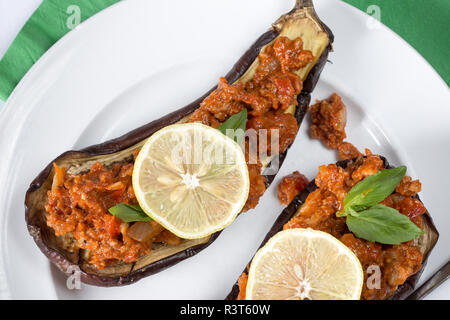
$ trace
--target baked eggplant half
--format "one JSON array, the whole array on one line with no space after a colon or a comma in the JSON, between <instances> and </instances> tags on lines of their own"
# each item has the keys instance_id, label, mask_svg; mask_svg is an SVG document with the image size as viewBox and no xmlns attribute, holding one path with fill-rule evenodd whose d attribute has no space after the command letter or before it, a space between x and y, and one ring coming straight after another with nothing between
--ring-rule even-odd
<instances>
[{"instance_id":1,"label":"baked eggplant half","mask_svg":"<svg viewBox=\"0 0 450 320\"><path fill-rule=\"evenodd\" d=\"M367 240L358 237L343 216L339 216L339 211L335 208L334 213L327 217L323 206L329 206L329 191L324 184L334 179L334 184L339 184L337 175L330 179L332 172L350 174L345 183L353 179L360 180L361 174L366 177L375 175L366 175L368 167L372 170L378 166L380 173L388 169L394 169L384 157L368 153L366 156L340 161L335 165L321 166L316 179L311 181L292 201L282 212L275 222L263 241L260 248L279 232L283 230L295 228L310 228L329 233L340 240L355 253L361 263L365 275L361 299L374 300L382 299L397 300L402 300L406 298L413 292L427 261L429 255L438 240L439 234L428 211L422 203L417 193L421 189L419 180L412 181L410 177L405 176L390 195L380 203L386 206L397 209L400 213L409 217L411 222L422 229L423 234L408 241L401 240L396 244L384 244ZM249 263L225 300L245 299L245 292L250 263ZM381 273L381 285L377 288L368 288L367 281L369 271L368 266L380 265ZM321 205L314 207L316 201L322 201ZM309 217L312 208L314 213ZM324 198L317 197L320 193ZM328 185L331 189L335 187Z\"/></svg>"},{"instance_id":2,"label":"baked eggplant half","mask_svg":"<svg viewBox=\"0 0 450 320\"><path fill-rule=\"evenodd\" d=\"M99 286L117 286L130 284L142 278L160 271L194 255L205 248L218 237L219 231L205 238L192 240L180 239L174 243L152 241L150 253L138 255L134 261L121 260L106 263L100 266L92 262L90 249L82 248L79 241L72 232L55 232L55 227L60 221L53 224L49 219L49 195L54 189L64 188L61 177L69 176L73 178L91 174L95 167L109 174L117 169L117 165L132 164L136 154L150 136L160 129L172 124L197 121L215 127L221 124L240 108L247 108L250 114L247 124L257 117L263 120L267 113L258 113L256 106L242 98L238 101L231 99L233 110L224 115L217 110L206 109L210 105L204 100L227 100L221 95L227 89L248 93L248 87L255 86L255 75L264 80L267 75L261 76L266 71L269 75L274 64L267 63L267 58L274 57L279 54L275 70L286 75L285 68L291 77L290 84L297 79L295 89L299 91L290 97L294 100L280 106L276 112L290 115L295 121L297 129L282 151L259 166L257 174L263 177L263 191L272 181L275 175L264 175L263 171L276 156L281 164L304 116L310 101L310 94L316 85L329 53L332 49L333 36L330 30L319 19L315 13L311 1L297 1L295 8L275 22L270 30L261 35L237 62L217 86L195 101L178 110L115 139L77 151L67 151L52 161L31 183L25 198L25 217L29 232L40 249L62 272L69 275L79 267L82 282ZM249 204L246 210L255 206L261 194L257 194ZM295 67L297 62L292 59L297 54L303 60Z\"/></svg>"}]
</instances>

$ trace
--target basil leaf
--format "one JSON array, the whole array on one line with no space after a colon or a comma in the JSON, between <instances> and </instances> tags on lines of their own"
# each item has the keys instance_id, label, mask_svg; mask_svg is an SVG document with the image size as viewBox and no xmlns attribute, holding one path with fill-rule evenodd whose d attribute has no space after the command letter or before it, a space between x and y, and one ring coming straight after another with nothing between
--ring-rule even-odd
<instances>
[{"instance_id":1,"label":"basil leaf","mask_svg":"<svg viewBox=\"0 0 450 320\"><path fill-rule=\"evenodd\" d=\"M109 212L121 220L125 222L147 221L151 221L152 219L142 210L140 206L136 205L130 205L125 203L121 203L108 209Z\"/></svg>"},{"instance_id":2,"label":"basil leaf","mask_svg":"<svg viewBox=\"0 0 450 320\"><path fill-rule=\"evenodd\" d=\"M218 127L218 130L222 132L225 135L231 138L240 145L243 140L245 133L246 126L247 120L247 109L244 108L241 112L233 115Z\"/></svg>"},{"instance_id":3,"label":"basil leaf","mask_svg":"<svg viewBox=\"0 0 450 320\"><path fill-rule=\"evenodd\" d=\"M361 211L377 204L383 200L393 192L404 176L407 170L405 166L401 166L393 169L387 169L380 171L374 175L367 177L354 186L346 196L344 200L344 213L348 208L352 208L357 211Z\"/></svg>"},{"instance_id":4,"label":"basil leaf","mask_svg":"<svg viewBox=\"0 0 450 320\"><path fill-rule=\"evenodd\" d=\"M421 229L414 224L408 217L400 213L395 209L379 204L363 211L358 212L356 216L351 215L347 216L346 222L350 231L358 237L374 242L385 244L399 244L416 238L424 233Z\"/></svg>"},{"instance_id":5,"label":"basil leaf","mask_svg":"<svg viewBox=\"0 0 450 320\"><path fill-rule=\"evenodd\" d=\"M357 216L358 214L359 213L352 208L350 206L349 208L337 212L336 215L338 217L352 216Z\"/></svg>"}]
</instances>

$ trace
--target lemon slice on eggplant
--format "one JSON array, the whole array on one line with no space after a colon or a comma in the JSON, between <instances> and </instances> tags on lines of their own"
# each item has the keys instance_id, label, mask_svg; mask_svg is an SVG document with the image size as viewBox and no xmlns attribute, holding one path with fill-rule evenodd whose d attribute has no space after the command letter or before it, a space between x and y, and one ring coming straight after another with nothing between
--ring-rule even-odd
<instances>
[{"instance_id":1,"label":"lemon slice on eggplant","mask_svg":"<svg viewBox=\"0 0 450 320\"><path fill-rule=\"evenodd\" d=\"M246 202L249 191L249 176L244 154L240 146L232 139L226 136L216 129L197 123L174 124L164 128L152 135L146 142L136 158L133 174L133 188L141 208L151 217L167 229L181 238L190 239L196 239L204 237L221 230L230 224L241 210Z\"/></svg>"},{"instance_id":2,"label":"lemon slice on eggplant","mask_svg":"<svg viewBox=\"0 0 450 320\"><path fill-rule=\"evenodd\" d=\"M253 300L355 300L360 298L364 278L364 274L360 263L355 254L339 240L327 233L310 229L296 228L281 231L269 240L266 245L257 252L251 263L246 291L246 299Z\"/></svg>"}]
</instances>

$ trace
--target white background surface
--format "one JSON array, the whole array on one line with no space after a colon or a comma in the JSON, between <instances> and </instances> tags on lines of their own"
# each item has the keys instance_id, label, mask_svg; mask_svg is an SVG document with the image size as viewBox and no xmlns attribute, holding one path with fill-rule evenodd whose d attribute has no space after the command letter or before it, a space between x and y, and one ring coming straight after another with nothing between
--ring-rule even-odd
<instances>
[{"instance_id":1,"label":"white background surface","mask_svg":"<svg viewBox=\"0 0 450 320\"><path fill-rule=\"evenodd\" d=\"M108 289L85 286L79 292L65 289L64 277L52 267L27 235L23 221L23 196L27 185L42 167L61 152L73 148L79 148L114 137L185 104L212 86L259 34L282 13L289 9L293 1L260 0L257 13L252 7L258 0L249 0L239 14L231 7L241 2L233 0L223 7L212 4L206 5L204 0L190 6L178 4L180 11L171 12L169 5L161 4L148 10L134 10L128 5L122 6L129 20L122 19L118 7L103 15L94 35L83 31L84 25L72 36L73 42L64 44L65 50L53 50L23 85L32 95L17 95L14 107L24 113L8 119L19 126L3 161L8 161L8 182L15 186L0 205L3 213L2 238L8 249L4 254L8 261L6 268L11 297L16 298L204 298L223 299L283 207L277 203L274 186L282 176L296 170L303 171L310 179L315 175L317 165L334 161L334 156L319 143L307 139L305 123L278 177L261 201L257 209L240 217L208 248L199 254L157 275L145 279L132 286ZM450 222L443 190L450 190L449 182L443 179L441 168L445 168L450 160L449 150L450 120L448 88L430 66L412 49L396 36L385 29L366 30L367 18L357 10L344 4L329 0L317 4L319 14L336 34L335 53L329 55L334 64L328 64L315 93L315 98L324 98L335 90L341 94L349 109L348 137L359 148L369 147L375 152L386 155L394 164L407 164L410 175L419 176L424 184L423 200L432 214L441 233L441 238L422 277L422 282L449 257L448 243ZM176 47L169 41L164 45L180 51L176 59L157 54L148 61L155 50L133 37L150 20L164 24L170 13L183 23L185 35L178 35L179 29L163 28L167 39L175 39L186 46ZM39 2L0 0L0 53L4 51ZM450 285L445 284L428 298L450 299ZM196 6L217 14L212 20L203 16ZM204 36L210 36L209 49L198 50ZM4 16L6 11L11 22L3 35ZM161 40L156 33L148 32L148 41ZM57 123L59 119L77 119L76 123ZM54 133L67 128L67 135L55 137ZM98 46L95 57L85 47ZM236 22L224 29L232 14ZM421 81L426 81L428 87L426 94L422 89ZM253 15L250 25L245 19L250 11ZM167 90L171 87L179 88L176 95ZM145 6L152 6L143 0L135 0ZM7 177L5 172L0 172L0 179ZM202 23L210 26L209 31L202 27ZM49 130L49 116L54 120ZM216 36L223 37L221 41L214 40ZM149 12L149 16L143 16L142 11ZM383 43L389 50L377 45ZM91 65L93 70L82 69Z\"/></svg>"}]
</instances>

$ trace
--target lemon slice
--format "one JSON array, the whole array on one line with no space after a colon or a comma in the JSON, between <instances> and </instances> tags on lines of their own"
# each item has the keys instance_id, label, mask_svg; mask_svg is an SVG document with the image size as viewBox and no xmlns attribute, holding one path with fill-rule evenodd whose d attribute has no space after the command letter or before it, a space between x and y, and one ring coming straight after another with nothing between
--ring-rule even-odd
<instances>
[{"instance_id":1,"label":"lemon slice","mask_svg":"<svg viewBox=\"0 0 450 320\"><path fill-rule=\"evenodd\" d=\"M222 134L219 130L197 123L174 124L164 128L153 134L146 142L137 156L134 167L132 181L135 194L142 209L151 217L167 229L181 238L190 239L202 238L222 229L231 223L242 209L247 199L249 191L249 176L244 154L240 146L232 139Z\"/></svg>"},{"instance_id":2,"label":"lemon slice","mask_svg":"<svg viewBox=\"0 0 450 320\"><path fill-rule=\"evenodd\" d=\"M294 300L298 299L323 300L355 300L360 298L364 277L361 265L355 254L341 242L327 233L310 229L295 228L282 231L271 238L256 254L251 264L246 291L246 300Z\"/></svg>"}]
</instances>

